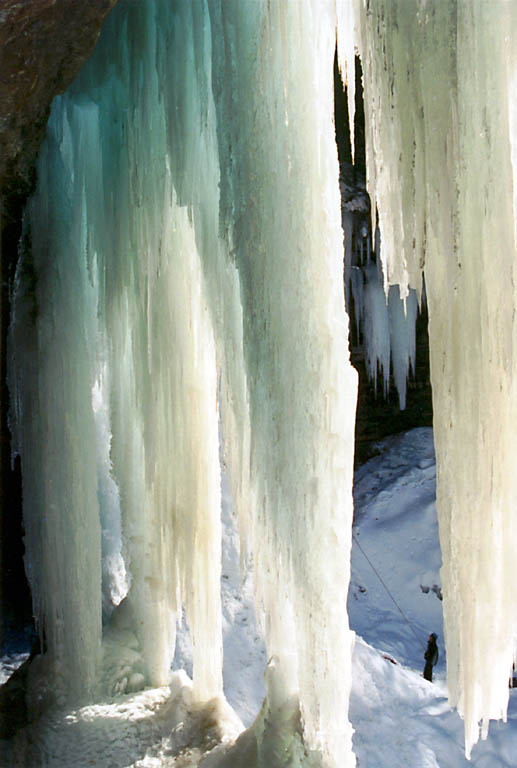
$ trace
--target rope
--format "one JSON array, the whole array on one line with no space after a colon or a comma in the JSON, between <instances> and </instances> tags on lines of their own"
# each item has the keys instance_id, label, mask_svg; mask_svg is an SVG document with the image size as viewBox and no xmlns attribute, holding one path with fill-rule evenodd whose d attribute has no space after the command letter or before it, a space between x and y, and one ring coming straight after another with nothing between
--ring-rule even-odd
<instances>
[{"instance_id":1,"label":"rope","mask_svg":"<svg viewBox=\"0 0 517 768\"><path fill-rule=\"evenodd\" d=\"M352 535L355 542L361 552L367 561L389 596L402 616L404 620L410 628L421 647L425 648L420 637L417 634L411 623L397 602L384 581L381 576L360 544L354 532L352 530Z\"/></svg>"}]
</instances>

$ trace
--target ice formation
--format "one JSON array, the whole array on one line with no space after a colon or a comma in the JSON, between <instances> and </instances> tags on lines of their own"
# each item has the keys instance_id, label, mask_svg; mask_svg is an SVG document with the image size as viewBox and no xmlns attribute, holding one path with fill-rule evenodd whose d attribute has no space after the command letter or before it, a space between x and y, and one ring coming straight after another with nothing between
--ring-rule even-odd
<instances>
[{"instance_id":1,"label":"ice formation","mask_svg":"<svg viewBox=\"0 0 517 768\"><path fill-rule=\"evenodd\" d=\"M353 265L349 272L350 293L354 301L354 311L358 336L360 333L363 341L366 369L369 377L377 392L379 372L382 377L384 397L388 395L390 384L390 374L392 374L399 398L399 406L402 411L406 406L406 394L410 368L414 373L416 350L416 339L415 334L418 305L417 292L410 288L405 299L401 299L398 285L390 286L386 293L381 265L379 261L368 261L363 266Z\"/></svg>"},{"instance_id":2,"label":"ice formation","mask_svg":"<svg viewBox=\"0 0 517 768\"><path fill-rule=\"evenodd\" d=\"M348 163L347 154L341 134L348 135L353 119L339 133L337 122L339 112L345 112L344 122L346 123L346 111L336 108L336 136L340 158L340 180L342 219L345 248L344 270L346 305L348 313L354 315L358 347L363 347L367 373L376 393L378 389L378 376L382 376L382 388L384 396L389 394L391 377L399 396L400 409L404 410L406 406L406 392L410 369L415 373L416 333L416 318L419 307L417 293L414 289L405 290L401 298L398 285L388 287L382 263L380 231L375 221L371 222L372 213L370 198L366 190L363 162ZM336 88L342 87L342 82L336 82ZM336 96L344 102L344 94Z\"/></svg>"},{"instance_id":3,"label":"ice formation","mask_svg":"<svg viewBox=\"0 0 517 768\"><path fill-rule=\"evenodd\" d=\"M26 210L24 240L13 293L10 363L14 449L22 457L28 566L36 616L47 649L38 685L51 675L58 704L166 682L174 650L175 623L184 608L192 639L194 696L201 702L222 695L220 478L219 431L242 541L241 552L253 555L255 592L270 658L266 678L266 702L252 735L256 765L304 764L341 767L354 764L347 713L352 641L346 611L351 519L351 489L356 378L348 361L342 273L343 253L332 84L337 12L333 0L310 0L300 3L213 0L206 2L123 1L111 15L94 55L70 90L54 101L46 139L38 161L38 187Z\"/></svg>"},{"instance_id":4,"label":"ice formation","mask_svg":"<svg viewBox=\"0 0 517 768\"><path fill-rule=\"evenodd\" d=\"M450 700L464 716L467 754L490 719L505 715L516 632L515 540L515 383L516 99L517 12L512 2L371 0L244 1L123 0L109 21L94 56L69 92L56 99L38 166L38 186L28 208L13 300L10 358L14 450L22 456L28 576L57 702L165 682L174 650L175 624L184 608L193 641L194 696L203 701L222 693L219 433L239 521L243 557L253 556L256 595L269 653L266 702L254 731L256 765L272 765L280 751L286 764L354 765L347 713L351 640L345 608L349 550L355 378L347 360L337 155L332 122L332 74L335 40L353 114L354 39L363 63L367 137L368 190L379 215L382 273L367 255L363 271L346 266L357 291L356 311L368 327L370 372L387 371L391 348L401 392L413 347L411 329L424 271L429 314L444 602ZM117 647L139 661L133 669L114 669Z\"/></svg>"},{"instance_id":5,"label":"ice formation","mask_svg":"<svg viewBox=\"0 0 517 768\"><path fill-rule=\"evenodd\" d=\"M462 0L410 3L400 0L356 3L357 38L364 71L368 180L369 191L379 210L384 270L389 284L400 284L403 296L410 285L419 292L424 264L429 320L434 427L438 472L438 506L443 563L442 572L450 702L464 715L467 756L479 736L479 722L485 736L489 719L505 717L508 698L508 679L514 656L517 608L514 569L517 542L515 451L516 384L515 199L516 94L515 90L517 9L514 3Z\"/></svg>"}]
</instances>

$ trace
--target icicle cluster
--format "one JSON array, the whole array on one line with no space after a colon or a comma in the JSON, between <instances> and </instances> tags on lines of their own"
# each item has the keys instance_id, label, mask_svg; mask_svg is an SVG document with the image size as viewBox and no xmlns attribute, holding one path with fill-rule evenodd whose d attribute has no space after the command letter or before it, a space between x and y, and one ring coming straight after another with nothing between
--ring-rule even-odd
<instances>
[{"instance_id":1,"label":"icicle cluster","mask_svg":"<svg viewBox=\"0 0 517 768\"><path fill-rule=\"evenodd\" d=\"M388 287L383 271L381 256L381 241L379 229L375 226L372 238L371 203L365 186L363 173L352 164L342 161L340 165L340 180L342 219L345 245L345 262L344 267L346 306L349 314L354 313L358 345L363 347L367 373L376 393L378 375L382 375L384 396L389 395L391 374L398 393L400 409L405 410L407 385L410 371L415 372L416 334L416 322L418 310L417 292L413 289L405 290L402 299L398 286Z\"/></svg>"},{"instance_id":2,"label":"icicle cluster","mask_svg":"<svg viewBox=\"0 0 517 768\"><path fill-rule=\"evenodd\" d=\"M351 649L346 610L352 504L351 491L356 380L347 358L347 325L344 308L338 167L333 124L332 70L336 30L335 5L329 0L296 1L122 2L108 22L95 54L72 88L54 102L47 138L38 162L38 188L26 212L25 241L15 284L10 352L10 381L15 449L22 457L28 565L37 616L60 690L93 697L100 686L121 690L105 663L128 638L142 660L142 681L164 684L174 651L174 627L184 605L194 645L194 686L199 699L221 695L220 522L219 423L244 550L253 553L257 604L263 614L268 654L267 699L255 733L257 765L271 766L279 750L290 765L313 760L330 768L354 765L347 714ZM103 604L119 604L101 620Z\"/></svg>"},{"instance_id":3,"label":"icicle cluster","mask_svg":"<svg viewBox=\"0 0 517 768\"><path fill-rule=\"evenodd\" d=\"M342 208L342 220L345 239L345 281L346 303L348 311L353 306L357 337L362 340L367 372L376 392L378 375L382 375L384 397L389 393L391 373L399 396L400 410L405 410L407 386L410 370L415 371L416 345L416 324L418 309L417 291L410 288L405 299L401 299L399 287L395 285L386 288L380 257L380 236L377 228L375 249L372 249L371 237L367 218L363 215L369 212L366 194L347 200L343 190L344 184L341 180Z\"/></svg>"},{"instance_id":4,"label":"icicle cluster","mask_svg":"<svg viewBox=\"0 0 517 768\"><path fill-rule=\"evenodd\" d=\"M464 717L467 756L479 736L480 720L486 736L489 718L505 717L516 630L517 600L514 570L517 537L515 456L516 390L516 252L515 159L516 135L517 9L514 3L463 0L411 3L400 0L356 2L359 47L364 75L369 190L379 210L385 272L389 284L400 284L403 296L410 285L419 292L424 261L429 320L436 453L438 465L438 504L443 562L443 585L450 700Z\"/></svg>"}]
</instances>

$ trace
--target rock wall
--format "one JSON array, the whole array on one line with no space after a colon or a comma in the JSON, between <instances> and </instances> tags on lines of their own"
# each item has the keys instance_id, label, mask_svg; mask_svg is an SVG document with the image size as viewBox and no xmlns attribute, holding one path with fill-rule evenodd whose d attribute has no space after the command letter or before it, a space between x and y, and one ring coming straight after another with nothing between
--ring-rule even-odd
<instances>
[{"instance_id":1,"label":"rock wall","mask_svg":"<svg viewBox=\"0 0 517 768\"><path fill-rule=\"evenodd\" d=\"M0 122L0 183L3 198L18 195L29 187L35 157L44 132L52 99L69 85L93 50L105 17L118 0L90 0L83 2L70 0L3 0L0 12L0 102L2 116Z\"/></svg>"}]
</instances>

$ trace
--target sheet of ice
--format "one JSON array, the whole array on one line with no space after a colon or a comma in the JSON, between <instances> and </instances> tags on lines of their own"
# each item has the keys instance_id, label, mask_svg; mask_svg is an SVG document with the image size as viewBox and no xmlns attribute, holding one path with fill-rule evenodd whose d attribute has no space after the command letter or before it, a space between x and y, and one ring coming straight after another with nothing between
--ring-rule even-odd
<instances>
[{"instance_id":1,"label":"sheet of ice","mask_svg":"<svg viewBox=\"0 0 517 768\"><path fill-rule=\"evenodd\" d=\"M515 648L517 604L514 574L516 532L515 417L517 398L515 368L515 229L512 149L515 145L515 64L517 7L508 1L493 4L463 0L413 4L395 0L366 3L357 0L356 19L364 77L369 191L379 210L383 263L389 284L400 283L402 296L410 285L419 291L424 263L429 317L431 369L438 483L438 510L443 557L443 586L450 700L464 716L467 755L478 737L480 720L485 736L489 719L504 717L508 700L507 680Z\"/></svg>"}]
</instances>

